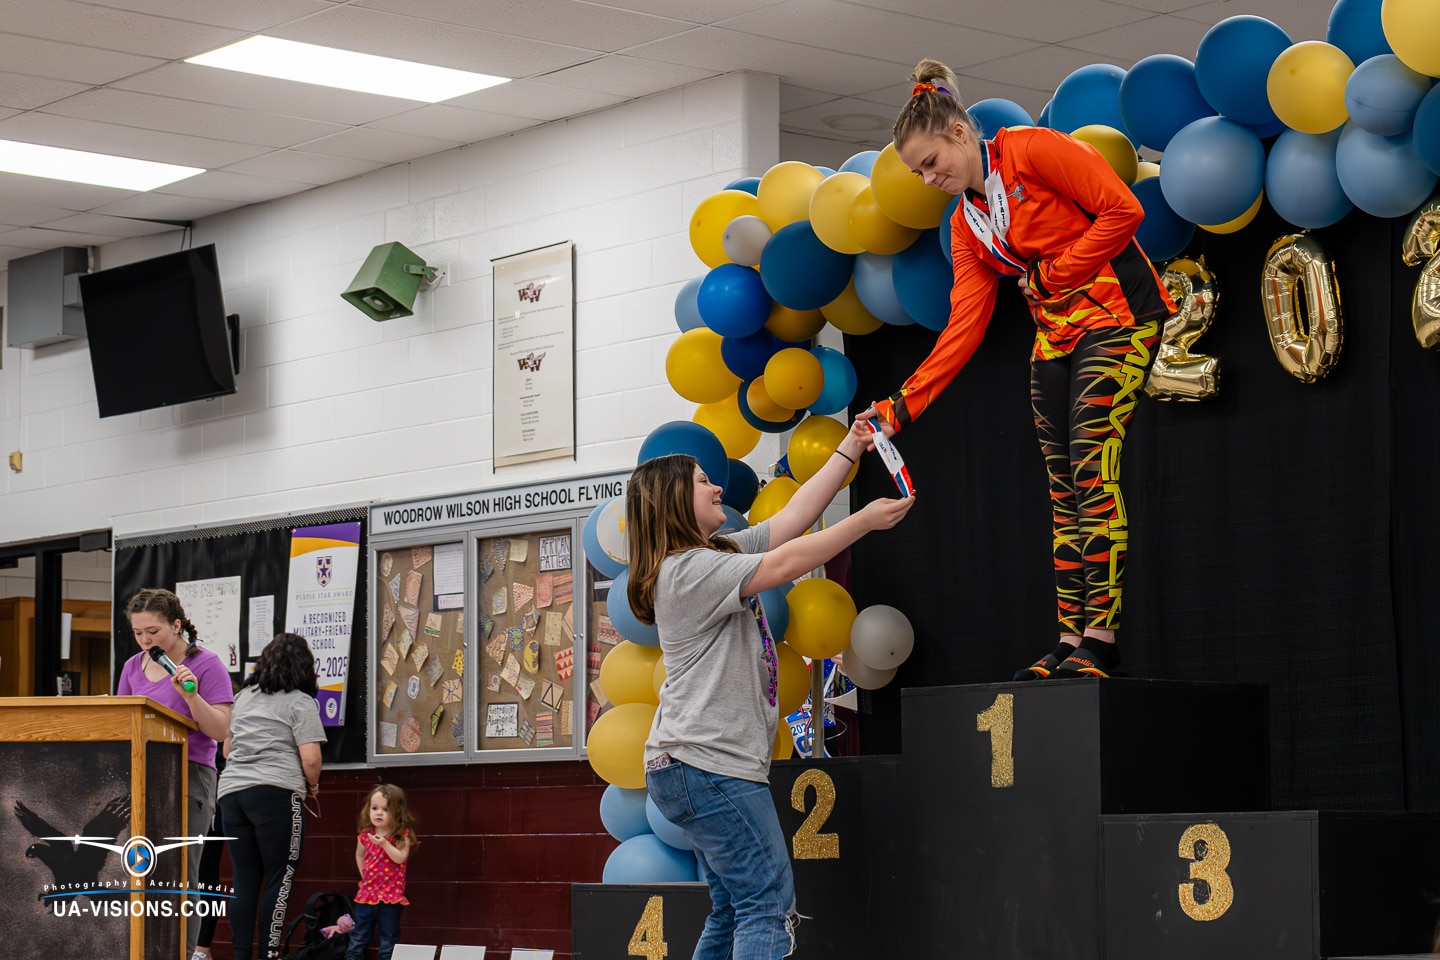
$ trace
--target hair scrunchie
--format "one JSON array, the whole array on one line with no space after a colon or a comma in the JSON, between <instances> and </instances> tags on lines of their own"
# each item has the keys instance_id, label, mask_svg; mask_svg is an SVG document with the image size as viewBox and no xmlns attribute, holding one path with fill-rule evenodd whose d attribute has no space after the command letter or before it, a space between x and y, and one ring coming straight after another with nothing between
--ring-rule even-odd
<instances>
[{"instance_id":1,"label":"hair scrunchie","mask_svg":"<svg viewBox=\"0 0 1440 960\"><path fill-rule=\"evenodd\" d=\"M912 90L912 97L917 96L927 92L937 92L941 94L955 99L955 95L946 88L927 82L916 83Z\"/></svg>"}]
</instances>

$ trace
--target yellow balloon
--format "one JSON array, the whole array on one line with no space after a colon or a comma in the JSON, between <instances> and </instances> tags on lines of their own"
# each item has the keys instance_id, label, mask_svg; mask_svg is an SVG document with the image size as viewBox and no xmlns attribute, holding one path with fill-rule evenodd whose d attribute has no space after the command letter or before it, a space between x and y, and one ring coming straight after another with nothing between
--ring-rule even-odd
<instances>
[{"instance_id":1,"label":"yellow balloon","mask_svg":"<svg viewBox=\"0 0 1440 960\"><path fill-rule=\"evenodd\" d=\"M803 342L812 338L824 327L826 319L819 310L797 311L775 302L764 327L780 340L793 343Z\"/></svg>"},{"instance_id":2,"label":"yellow balloon","mask_svg":"<svg viewBox=\"0 0 1440 960\"><path fill-rule=\"evenodd\" d=\"M873 184L857 193L850 212L850 228L852 239L865 251L878 254L894 254L908 248L920 234L921 230L903 226L889 218L881 209L875 198Z\"/></svg>"},{"instance_id":3,"label":"yellow balloon","mask_svg":"<svg viewBox=\"0 0 1440 960\"><path fill-rule=\"evenodd\" d=\"M671 385L680 396L691 402L700 404L717 402L736 392L741 380L724 365L720 350L722 337L707 328L699 327L682 333L669 349L666 358L666 376Z\"/></svg>"},{"instance_id":4,"label":"yellow balloon","mask_svg":"<svg viewBox=\"0 0 1440 960\"><path fill-rule=\"evenodd\" d=\"M1133 184L1137 178L1137 169L1139 158L1133 145L1126 135L1114 127L1102 124L1091 124L1079 128L1071 133L1074 138L1090 144L1099 152L1124 183Z\"/></svg>"},{"instance_id":5,"label":"yellow balloon","mask_svg":"<svg viewBox=\"0 0 1440 960\"><path fill-rule=\"evenodd\" d=\"M809 220L819 240L831 249L844 254L858 254L865 249L852 238L849 224L850 212L856 195L869 185L869 179L862 174L853 172L841 172L823 179L812 194L809 207Z\"/></svg>"},{"instance_id":6,"label":"yellow balloon","mask_svg":"<svg viewBox=\"0 0 1440 960\"><path fill-rule=\"evenodd\" d=\"M764 377L761 376L752 381L747 391L746 399L752 413L759 418L772 423L782 423L791 419L796 411L781 406L773 400L764 385Z\"/></svg>"},{"instance_id":7,"label":"yellow balloon","mask_svg":"<svg viewBox=\"0 0 1440 960\"><path fill-rule=\"evenodd\" d=\"M852 276L845 289L835 300L821 308L821 315L842 332L854 335L862 335L870 333L880 328L884 322L869 313L858 297Z\"/></svg>"},{"instance_id":8,"label":"yellow balloon","mask_svg":"<svg viewBox=\"0 0 1440 960\"><path fill-rule=\"evenodd\" d=\"M771 518L783 508L799 489L799 484L791 477L776 477L764 485L757 494L747 515L750 523L754 525Z\"/></svg>"},{"instance_id":9,"label":"yellow balloon","mask_svg":"<svg viewBox=\"0 0 1440 960\"><path fill-rule=\"evenodd\" d=\"M761 217L776 231L790 223L808 219L810 199L815 189L825 178L825 174L812 165L797 161L786 161L775 165L761 177L757 195Z\"/></svg>"},{"instance_id":10,"label":"yellow balloon","mask_svg":"<svg viewBox=\"0 0 1440 960\"><path fill-rule=\"evenodd\" d=\"M811 578L800 582L789 592L790 621L785 637L786 642L802 655L817 660L832 657L844 651L849 645L850 629L857 615L856 605L844 588L834 581L822 578Z\"/></svg>"},{"instance_id":11,"label":"yellow balloon","mask_svg":"<svg viewBox=\"0 0 1440 960\"><path fill-rule=\"evenodd\" d=\"M877 157L871 172L871 184L875 199L883 213L892 220L903 226L922 230L937 226L952 198L951 194L926 184L899 158L893 143L883 148Z\"/></svg>"},{"instance_id":12,"label":"yellow balloon","mask_svg":"<svg viewBox=\"0 0 1440 960\"><path fill-rule=\"evenodd\" d=\"M787 713L781 711L778 721L776 736L772 746L772 760L786 760L792 757L794 750L794 743L789 726L786 720Z\"/></svg>"},{"instance_id":13,"label":"yellow balloon","mask_svg":"<svg viewBox=\"0 0 1440 960\"><path fill-rule=\"evenodd\" d=\"M1225 223L1216 225L1199 225L1201 229L1216 234L1228 234L1236 232L1244 228L1255 218L1262 204L1264 194L1263 189L1250 207L1238 217Z\"/></svg>"},{"instance_id":14,"label":"yellow balloon","mask_svg":"<svg viewBox=\"0 0 1440 960\"><path fill-rule=\"evenodd\" d=\"M657 705L659 698L661 689L668 675L663 655L657 660L653 672L652 681Z\"/></svg>"},{"instance_id":15,"label":"yellow balloon","mask_svg":"<svg viewBox=\"0 0 1440 960\"><path fill-rule=\"evenodd\" d=\"M1381 18L1384 35L1393 52L1405 65L1418 72L1433 77L1440 76L1440 5L1431 0L1385 0L1381 6Z\"/></svg>"},{"instance_id":16,"label":"yellow balloon","mask_svg":"<svg viewBox=\"0 0 1440 960\"><path fill-rule=\"evenodd\" d=\"M613 706L598 718L589 731L586 745L588 758L595 773L607 782L624 789L645 788L644 747L656 710L654 705L646 703L627 703Z\"/></svg>"},{"instance_id":17,"label":"yellow balloon","mask_svg":"<svg viewBox=\"0 0 1440 960\"><path fill-rule=\"evenodd\" d=\"M615 704L642 704L659 705L653 683L655 663L662 657L659 646L647 646L624 640L614 646L603 659L599 678L600 686L609 700Z\"/></svg>"},{"instance_id":18,"label":"yellow balloon","mask_svg":"<svg viewBox=\"0 0 1440 960\"><path fill-rule=\"evenodd\" d=\"M1159 175L1160 171L1160 165L1152 161L1140 161L1137 166L1136 182L1145 179Z\"/></svg>"},{"instance_id":19,"label":"yellow balloon","mask_svg":"<svg viewBox=\"0 0 1440 960\"><path fill-rule=\"evenodd\" d=\"M1267 79L1267 93L1270 105L1278 118L1290 128L1309 134L1326 133L1344 124L1348 117L1345 96L1346 85L1355 66L1343 50L1325 41L1301 41L1282 51L1271 66ZM1434 41L1440 44L1440 35Z\"/></svg>"},{"instance_id":20,"label":"yellow balloon","mask_svg":"<svg viewBox=\"0 0 1440 960\"><path fill-rule=\"evenodd\" d=\"M745 420L740 410L737 394L719 401L699 405L693 416L693 421L710 430L720 441L728 458L739 459L753 451L760 438L760 431Z\"/></svg>"},{"instance_id":21,"label":"yellow balloon","mask_svg":"<svg viewBox=\"0 0 1440 960\"><path fill-rule=\"evenodd\" d=\"M778 684L777 699L783 726L785 717L799 708L804 702L810 691L811 677L807 663L803 657L785 642L778 642L776 646L778 669Z\"/></svg>"},{"instance_id":22,"label":"yellow balloon","mask_svg":"<svg viewBox=\"0 0 1440 960\"><path fill-rule=\"evenodd\" d=\"M692 215L689 227L689 236L695 253L706 265L712 267L731 262L723 247L723 238L726 227L739 216L761 216L758 199L748 192L739 190L722 190L702 200Z\"/></svg>"},{"instance_id":23,"label":"yellow balloon","mask_svg":"<svg viewBox=\"0 0 1440 960\"><path fill-rule=\"evenodd\" d=\"M793 411L807 407L818 399L823 388L824 372L820 361L808 350L796 347L779 350L766 364L764 375L765 389L776 403Z\"/></svg>"},{"instance_id":24,"label":"yellow balloon","mask_svg":"<svg viewBox=\"0 0 1440 960\"><path fill-rule=\"evenodd\" d=\"M793 431L787 447L788 461L792 472L797 480L804 483L816 474L833 455L837 447L849 431L849 427L828 416L812 415L801 422ZM853 464L845 482L847 485L858 470L858 464Z\"/></svg>"}]
</instances>

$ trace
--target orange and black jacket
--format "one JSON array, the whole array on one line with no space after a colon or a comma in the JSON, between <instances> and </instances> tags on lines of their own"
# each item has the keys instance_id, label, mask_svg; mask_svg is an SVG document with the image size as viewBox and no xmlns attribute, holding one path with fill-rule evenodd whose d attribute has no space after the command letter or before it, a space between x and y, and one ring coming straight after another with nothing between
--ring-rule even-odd
<instances>
[{"instance_id":1,"label":"orange and black jacket","mask_svg":"<svg viewBox=\"0 0 1440 960\"><path fill-rule=\"evenodd\" d=\"M1175 313L1175 304L1133 236L1145 214L1138 200L1093 146L1044 127L1000 131L992 142L1010 206L1011 223L1006 237L1010 250L1028 265L1026 280L1043 300L1029 305L1037 328L1032 361L1069 356L1083 334L1097 329L1130 327ZM977 349L992 313L1000 278L1018 275L978 240L965 220L963 204L957 208L951 226L954 273L949 321L929 356L895 395L876 404L877 411L898 429L915 418L944 390ZM991 152L982 143L982 177L989 174ZM970 191L969 201L988 213L986 198Z\"/></svg>"}]
</instances>

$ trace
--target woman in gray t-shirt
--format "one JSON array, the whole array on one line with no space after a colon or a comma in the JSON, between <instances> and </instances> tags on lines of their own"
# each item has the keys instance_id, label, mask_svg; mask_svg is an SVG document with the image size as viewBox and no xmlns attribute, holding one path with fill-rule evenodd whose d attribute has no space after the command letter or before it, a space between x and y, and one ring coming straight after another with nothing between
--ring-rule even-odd
<instances>
[{"instance_id":1,"label":"woman in gray t-shirt","mask_svg":"<svg viewBox=\"0 0 1440 960\"><path fill-rule=\"evenodd\" d=\"M662 814L681 829L694 848L700 873L711 889L712 909L694 955L697 960L734 956L735 960L773 960L787 955L793 946L794 889L789 857L768 786L768 770L778 722L776 652L756 595L806 574L871 530L890 528L907 513L914 499L878 500L827 529L802 537L837 493L870 441L855 426L828 461L772 519L726 537L713 536L728 521L721 506L722 488L711 483L694 458L680 453L647 460L632 473L625 500L629 537L629 602L640 621L657 626L667 674L645 750L647 791Z\"/></svg>"}]
</instances>

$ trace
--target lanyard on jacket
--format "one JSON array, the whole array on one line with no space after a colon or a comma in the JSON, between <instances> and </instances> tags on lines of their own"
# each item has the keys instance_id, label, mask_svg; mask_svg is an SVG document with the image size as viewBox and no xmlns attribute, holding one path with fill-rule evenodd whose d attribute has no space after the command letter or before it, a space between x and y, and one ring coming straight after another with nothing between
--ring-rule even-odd
<instances>
[{"instance_id":1,"label":"lanyard on jacket","mask_svg":"<svg viewBox=\"0 0 1440 960\"><path fill-rule=\"evenodd\" d=\"M962 206L967 224L980 243L1003 265L1000 272L1005 275L1018 276L1027 272L1028 262L1013 251L1006 239L1011 223L1009 201L999 167L999 155L992 140L983 140L981 144L981 157L985 175L984 186L989 212L983 211L970 200L968 190L962 198Z\"/></svg>"}]
</instances>

